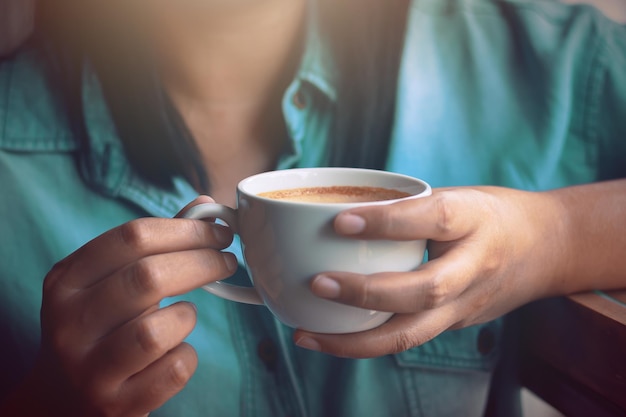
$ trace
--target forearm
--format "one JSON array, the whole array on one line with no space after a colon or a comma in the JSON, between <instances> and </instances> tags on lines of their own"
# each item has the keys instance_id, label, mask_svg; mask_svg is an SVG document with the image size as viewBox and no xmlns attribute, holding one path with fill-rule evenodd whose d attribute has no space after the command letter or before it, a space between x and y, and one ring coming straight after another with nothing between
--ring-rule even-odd
<instances>
[{"instance_id":1,"label":"forearm","mask_svg":"<svg viewBox=\"0 0 626 417\"><path fill-rule=\"evenodd\" d=\"M612 181L565 188L548 192L559 211L560 224L556 228L561 247L556 251L558 258L554 260L560 264L553 285L553 292L557 294L566 294L595 289L611 289L626 288L626 180Z\"/></svg>"}]
</instances>

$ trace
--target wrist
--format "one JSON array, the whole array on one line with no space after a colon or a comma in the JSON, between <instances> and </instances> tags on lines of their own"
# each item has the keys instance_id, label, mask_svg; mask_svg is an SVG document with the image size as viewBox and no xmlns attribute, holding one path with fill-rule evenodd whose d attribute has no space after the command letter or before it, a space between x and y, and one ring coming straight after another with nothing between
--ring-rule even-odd
<instances>
[{"instance_id":1,"label":"wrist","mask_svg":"<svg viewBox=\"0 0 626 417\"><path fill-rule=\"evenodd\" d=\"M537 193L542 202L539 214L542 219L542 230L538 238L544 242L542 246L548 255L543 260L546 276L546 297L565 295L573 292L571 277L575 267L575 258L571 255L576 252L572 249L573 238L573 224L567 202L560 193L551 191Z\"/></svg>"},{"instance_id":2,"label":"wrist","mask_svg":"<svg viewBox=\"0 0 626 417\"><path fill-rule=\"evenodd\" d=\"M508 209L509 213L506 217L510 219L509 237L515 240L512 244L514 256L511 257L511 262L515 262L517 266L514 270L520 274L520 296L528 301L566 294L569 291L567 287L567 277L570 266L570 251L565 244L569 239L569 221L567 217L567 209L562 200L550 192L531 192L514 190L510 200Z\"/></svg>"}]
</instances>

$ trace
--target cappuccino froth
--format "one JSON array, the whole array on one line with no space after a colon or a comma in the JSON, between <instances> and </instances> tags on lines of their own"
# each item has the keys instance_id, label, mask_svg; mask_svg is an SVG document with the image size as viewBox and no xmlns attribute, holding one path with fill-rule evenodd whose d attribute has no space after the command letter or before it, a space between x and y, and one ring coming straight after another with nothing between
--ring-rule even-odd
<instances>
[{"instance_id":1,"label":"cappuccino froth","mask_svg":"<svg viewBox=\"0 0 626 417\"><path fill-rule=\"evenodd\" d=\"M327 187L311 187L279 190L275 191L260 193L259 196L276 200L299 202L329 204L338 203L348 203L371 202L391 200L409 197L411 194L398 190L378 187L360 186L331 186Z\"/></svg>"}]
</instances>

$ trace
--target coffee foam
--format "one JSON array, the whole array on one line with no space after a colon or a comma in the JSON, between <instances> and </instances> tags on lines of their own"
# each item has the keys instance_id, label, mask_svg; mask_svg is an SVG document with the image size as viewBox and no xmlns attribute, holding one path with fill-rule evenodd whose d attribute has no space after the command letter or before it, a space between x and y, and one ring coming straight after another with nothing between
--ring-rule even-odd
<instances>
[{"instance_id":1,"label":"coffee foam","mask_svg":"<svg viewBox=\"0 0 626 417\"><path fill-rule=\"evenodd\" d=\"M391 200L408 197L409 193L387 188L363 186L332 186L328 187L310 187L280 190L268 192L260 193L259 196L276 200L313 203L324 203L328 204L337 203L346 203L369 202Z\"/></svg>"}]
</instances>

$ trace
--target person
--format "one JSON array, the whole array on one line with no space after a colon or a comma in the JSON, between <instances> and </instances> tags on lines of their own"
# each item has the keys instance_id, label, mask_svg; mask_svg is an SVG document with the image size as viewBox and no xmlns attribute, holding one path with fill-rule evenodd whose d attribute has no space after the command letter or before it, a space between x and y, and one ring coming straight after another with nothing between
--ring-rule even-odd
<instances>
[{"instance_id":1,"label":"person","mask_svg":"<svg viewBox=\"0 0 626 417\"><path fill-rule=\"evenodd\" d=\"M515 376L507 366L514 360L515 332L500 317L533 300L594 289L623 288L626 283L626 179L626 28L589 7L530 0L415 0L411 1L317 0L127 2L62 0L38 3L34 38L0 64L0 217L3 223L0 247L1 325L3 341L0 414L15 416L233 416L441 416L520 415ZM234 206L237 181L266 170L328 165L358 166L399 172L425 179L436 187L432 197L385 206L356 209L340 214L333 223L337 234L353 239L428 240L428 262L415 271L361 276L338 271L312 277L311 290L318 296L351 305L397 313L386 324L366 332L342 335L316 334L280 325L265 308L231 303L195 289L225 277L239 283L247 281L238 242L229 229L216 223L177 218L189 207L210 200Z\"/></svg>"}]
</instances>

